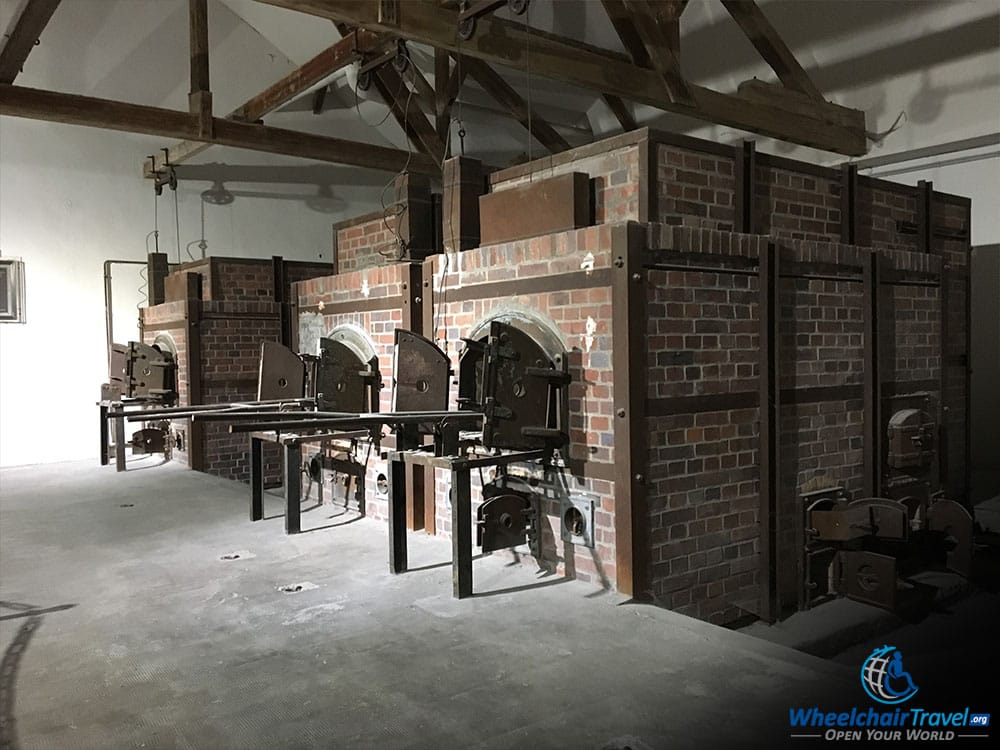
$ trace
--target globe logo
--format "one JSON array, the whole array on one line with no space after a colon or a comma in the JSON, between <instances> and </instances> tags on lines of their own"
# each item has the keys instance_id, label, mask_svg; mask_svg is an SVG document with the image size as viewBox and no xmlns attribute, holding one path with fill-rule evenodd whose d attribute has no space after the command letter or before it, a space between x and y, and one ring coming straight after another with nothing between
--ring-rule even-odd
<instances>
[{"instance_id":1,"label":"globe logo","mask_svg":"<svg viewBox=\"0 0 1000 750\"><path fill-rule=\"evenodd\" d=\"M893 646L884 645L874 649L862 664L860 676L864 690L874 700L887 705L900 704L912 698L918 690L910 675L903 667L902 654Z\"/></svg>"}]
</instances>

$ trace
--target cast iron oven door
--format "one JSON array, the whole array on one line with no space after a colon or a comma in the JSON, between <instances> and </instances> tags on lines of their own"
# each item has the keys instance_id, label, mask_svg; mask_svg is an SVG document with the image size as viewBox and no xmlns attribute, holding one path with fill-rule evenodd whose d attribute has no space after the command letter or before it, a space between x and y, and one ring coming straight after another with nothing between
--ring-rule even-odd
<instances>
[{"instance_id":1,"label":"cast iron oven door","mask_svg":"<svg viewBox=\"0 0 1000 750\"><path fill-rule=\"evenodd\" d=\"M484 501L479 507L477 513L477 544L481 545L483 553L521 545L534 540L534 522L537 516L537 496L527 487L515 487L510 485L507 480L500 480L483 486Z\"/></svg>"},{"instance_id":2,"label":"cast iron oven door","mask_svg":"<svg viewBox=\"0 0 1000 750\"><path fill-rule=\"evenodd\" d=\"M889 422L888 429L888 451L887 462L889 467L898 470L923 468L933 460L935 452L935 436L936 426L926 411L910 408L900 410L894 413Z\"/></svg>"},{"instance_id":3,"label":"cast iron oven door","mask_svg":"<svg viewBox=\"0 0 1000 750\"><path fill-rule=\"evenodd\" d=\"M320 410L359 413L378 411L378 392L381 385L377 359L373 357L369 362L365 362L348 346L332 339L322 338L320 342L320 358L317 365L316 398Z\"/></svg>"},{"instance_id":4,"label":"cast iron oven door","mask_svg":"<svg viewBox=\"0 0 1000 750\"><path fill-rule=\"evenodd\" d=\"M261 346L257 400L295 399L304 397L305 391L306 365L292 350L277 342L263 342Z\"/></svg>"},{"instance_id":5,"label":"cast iron oven door","mask_svg":"<svg viewBox=\"0 0 1000 750\"><path fill-rule=\"evenodd\" d=\"M167 430L160 428L148 427L134 433L130 442L133 455L144 454L164 453L167 441Z\"/></svg>"},{"instance_id":6,"label":"cast iron oven door","mask_svg":"<svg viewBox=\"0 0 1000 750\"><path fill-rule=\"evenodd\" d=\"M176 395L176 366L173 356L168 352L161 351L158 347L139 342L130 342L127 346L112 344L110 384L119 387L122 394L128 397L155 397L171 401Z\"/></svg>"},{"instance_id":7,"label":"cast iron oven door","mask_svg":"<svg viewBox=\"0 0 1000 750\"><path fill-rule=\"evenodd\" d=\"M527 333L506 323L493 320L488 338L482 351L472 342L460 360L460 408L479 408L484 414L483 443L485 447L518 450L529 450L558 447L565 439L557 427L559 385L565 385L566 374L556 366L539 344Z\"/></svg>"},{"instance_id":8,"label":"cast iron oven door","mask_svg":"<svg viewBox=\"0 0 1000 750\"><path fill-rule=\"evenodd\" d=\"M814 539L821 542L845 542L866 537L876 537L881 539L901 541L907 539L909 527L909 514L904 503L883 498L864 498L849 503L845 502L834 503L816 502L807 509L807 529Z\"/></svg>"},{"instance_id":9,"label":"cast iron oven door","mask_svg":"<svg viewBox=\"0 0 1000 750\"><path fill-rule=\"evenodd\" d=\"M892 556L866 551L844 550L839 553L840 579L840 589L848 598L891 610L895 610L897 602L897 591L898 583L896 559Z\"/></svg>"},{"instance_id":10,"label":"cast iron oven door","mask_svg":"<svg viewBox=\"0 0 1000 750\"><path fill-rule=\"evenodd\" d=\"M443 411L448 408L450 370L450 361L434 342L418 334L402 329L395 329L395 351L394 372L395 394L394 412Z\"/></svg>"},{"instance_id":11,"label":"cast iron oven door","mask_svg":"<svg viewBox=\"0 0 1000 750\"><path fill-rule=\"evenodd\" d=\"M967 577L971 574L974 537L974 519L967 509L955 501L946 499L938 499L930 505L928 513L928 524L930 531L943 536L947 567Z\"/></svg>"}]
</instances>

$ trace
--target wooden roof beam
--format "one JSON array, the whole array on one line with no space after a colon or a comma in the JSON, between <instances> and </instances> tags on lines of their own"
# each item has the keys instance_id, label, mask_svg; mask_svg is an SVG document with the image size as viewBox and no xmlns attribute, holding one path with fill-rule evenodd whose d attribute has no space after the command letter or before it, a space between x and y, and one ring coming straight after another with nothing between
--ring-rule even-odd
<instances>
[{"instance_id":1,"label":"wooden roof beam","mask_svg":"<svg viewBox=\"0 0 1000 750\"><path fill-rule=\"evenodd\" d=\"M509 84L486 63L474 58L463 58L461 64L467 71L469 76L475 81L492 97L508 110L513 117L519 122L547 149L552 153L568 150L571 146L548 122L532 112L527 103Z\"/></svg>"},{"instance_id":2,"label":"wooden roof beam","mask_svg":"<svg viewBox=\"0 0 1000 750\"><path fill-rule=\"evenodd\" d=\"M721 0L724 6L760 54L774 71L784 86L821 101L825 98L799 63L791 51L760 9L754 0Z\"/></svg>"},{"instance_id":3,"label":"wooden roof beam","mask_svg":"<svg viewBox=\"0 0 1000 750\"><path fill-rule=\"evenodd\" d=\"M616 3L623 4L630 16L630 21L646 49L652 66L662 77L671 101L687 103L692 103L692 99L686 83L680 73L679 63L673 48L673 42L669 33L665 33L657 12L652 3L647 0L605 0L606 5ZM624 21L620 19L618 24L624 26Z\"/></svg>"},{"instance_id":4,"label":"wooden roof beam","mask_svg":"<svg viewBox=\"0 0 1000 750\"><path fill-rule=\"evenodd\" d=\"M28 56L38 40L61 0L28 0L20 15L0 54L0 83L11 84L20 72Z\"/></svg>"},{"instance_id":5,"label":"wooden roof beam","mask_svg":"<svg viewBox=\"0 0 1000 750\"><path fill-rule=\"evenodd\" d=\"M258 0L269 4L304 12L395 35L491 63L527 70L526 49L530 41L530 72L602 93L612 94L667 111L845 155L858 156L867 152L864 113L828 102L810 100L791 91L788 97L747 98L739 94L727 94L689 83L690 103L671 101L664 91L663 79L658 72L637 66L625 56L583 45L488 15L477 20L477 34L469 41L457 39L457 13L429 2L403 2L392 6L399 11L394 20L379 19L380 0Z\"/></svg>"},{"instance_id":6,"label":"wooden roof beam","mask_svg":"<svg viewBox=\"0 0 1000 750\"><path fill-rule=\"evenodd\" d=\"M254 122L291 101L332 74L358 60L365 54L380 52L395 41L391 35L361 31L356 34L346 35L335 44L325 49L301 66L245 102L227 115L227 119L245 122ZM201 141L178 142L168 148L167 156L156 156L155 170L163 169L168 158L170 164L180 164L201 153L209 147L212 143ZM153 169L147 161L144 167L145 177L152 177Z\"/></svg>"},{"instance_id":7,"label":"wooden roof beam","mask_svg":"<svg viewBox=\"0 0 1000 750\"><path fill-rule=\"evenodd\" d=\"M389 63L371 72L373 83L393 114L394 118L417 149L440 165L444 159L444 143L419 106L416 94L411 92L400 75Z\"/></svg>"},{"instance_id":8,"label":"wooden roof beam","mask_svg":"<svg viewBox=\"0 0 1000 750\"><path fill-rule=\"evenodd\" d=\"M198 114L64 93L0 84L0 116L9 116L189 140L333 163L396 172L408 163L411 172L435 176L439 171L439 163L421 154L409 154L402 150L219 118L213 119L211 136L201 134Z\"/></svg>"},{"instance_id":9,"label":"wooden roof beam","mask_svg":"<svg viewBox=\"0 0 1000 750\"><path fill-rule=\"evenodd\" d=\"M622 127L625 132L637 129L638 125L634 117L625 102L619 97L613 95L603 94L602 97Z\"/></svg>"},{"instance_id":10,"label":"wooden roof beam","mask_svg":"<svg viewBox=\"0 0 1000 750\"><path fill-rule=\"evenodd\" d=\"M190 74L189 112L199 115L201 135L210 137L213 115L212 97L210 83L207 0L189 0L189 18Z\"/></svg>"}]
</instances>

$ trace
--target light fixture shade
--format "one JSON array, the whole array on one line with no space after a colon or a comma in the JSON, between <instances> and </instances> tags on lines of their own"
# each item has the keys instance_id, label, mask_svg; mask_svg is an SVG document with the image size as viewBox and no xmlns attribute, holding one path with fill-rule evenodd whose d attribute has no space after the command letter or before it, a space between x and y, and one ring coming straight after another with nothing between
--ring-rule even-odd
<instances>
[{"instance_id":1,"label":"light fixture shade","mask_svg":"<svg viewBox=\"0 0 1000 750\"><path fill-rule=\"evenodd\" d=\"M216 205L229 205L235 200L235 196L225 187L221 180L217 180L210 189L206 190L201 193L201 197L204 202Z\"/></svg>"}]
</instances>

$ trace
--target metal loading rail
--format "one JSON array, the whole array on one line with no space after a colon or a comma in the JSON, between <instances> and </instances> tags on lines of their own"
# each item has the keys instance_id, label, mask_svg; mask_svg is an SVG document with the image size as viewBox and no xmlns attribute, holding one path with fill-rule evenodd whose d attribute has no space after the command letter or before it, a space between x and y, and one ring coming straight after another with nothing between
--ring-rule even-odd
<instances>
[{"instance_id":1,"label":"metal loading rail","mask_svg":"<svg viewBox=\"0 0 1000 750\"><path fill-rule=\"evenodd\" d=\"M355 439L368 435L376 446L380 441L383 426L395 430L398 448L419 449L421 440L421 429L432 426L436 449L452 448L456 453L459 448L459 435L461 428L481 426L484 414L472 412L435 411L431 412L400 412L347 414L336 412L261 412L250 413L230 412L202 412L191 416L194 421L231 421L229 428L230 433L250 433L251 505L251 521L263 519L264 466L263 461L263 446L266 441L280 445L283 453L286 533L295 534L301 532L300 511L302 455L303 445L319 443L322 447L336 439ZM363 478L366 467L342 460L334 468ZM401 533L405 534L405 489L399 500ZM364 512L363 498L358 507Z\"/></svg>"},{"instance_id":2,"label":"metal loading rail","mask_svg":"<svg viewBox=\"0 0 1000 750\"><path fill-rule=\"evenodd\" d=\"M397 328L393 380L393 411L378 411L377 391L382 387L375 360L351 360L337 341L323 340L324 355L317 364L312 398L246 402L150 410L129 414L129 421L189 418L194 422L223 422L231 434L248 434L250 440L251 520L263 519L264 443L272 442L282 447L285 473L285 533L299 533L303 445L369 436L373 444L379 446L385 426L395 433L395 445L387 455L391 477L389 484L390 572L396 574L407 571L406 521L408 501L425 478L424 468L449 470L451 477L454 597L463 598L472 595L472 528L475 523L478 544L487 552L529 543L535 555L540 551L541 498L534 490L517 485L516 478L507 476L507 466L519 463L551 464L555 451L568 445L566 386L570 383L564 352L549 354L527 333L505 322L491 321L488 336L467 343L458 365L458 411L448 410L452 371L449 358L429 339ZM483 501L473 517L470 471L495 466L498 475L483 487ZM364 476L367 464L348 459L345 463L358 476ZM261 389L267 368L262 357Z\"/></svg>"},{"instance_id":3,"label":"metal loading rail","mask_svg":"<svg viewBox=\"0 0 1000 750\"><path fill-rule=\"evenodd\" d=\"M408 464L449 471L451 479L453 597L461 599L473 594L471 470L492 467L504 471L510 464L532 462L551 463L555 447L477 455L470 452L476 447L482 448L481 442L467 435L475 428L482 428L486 416L483 412L460 411L413 411L346 415L326 412L312 412L286 419L287 413L273 413L256 421L241 419L230 424L230 433L249 433L251 438L252 516L257 521L263 514L262 450L264 441L281 443L284 450L286 485L286 532L300 532L297 497L300 491L296 478L300 476L302 445L308 442L333 438L353 430L380 433L384 426L396 431L397 449L389 452L389 568L391 575L408 571L406 504L409 491L406 468ZM537 542L536 518L525 513L521 518L510 517L507 525L515 527ZM420 430L434 435L433 445L421 445ZM326 433L298 434L302 431L332 430ZM195 421L208 415L195 415ZM485 521L479 520L481 530Z\"/></svg>"}]
</instances>

